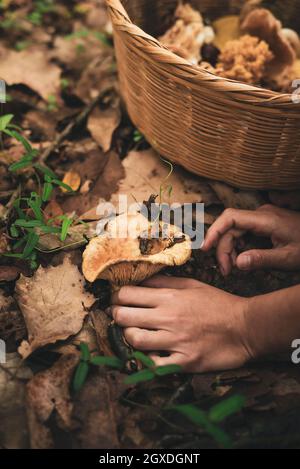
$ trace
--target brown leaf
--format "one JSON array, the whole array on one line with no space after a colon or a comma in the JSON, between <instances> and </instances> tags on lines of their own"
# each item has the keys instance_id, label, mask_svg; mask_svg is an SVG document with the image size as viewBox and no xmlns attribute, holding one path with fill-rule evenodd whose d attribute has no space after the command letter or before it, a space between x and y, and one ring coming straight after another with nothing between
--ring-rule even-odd
<instances>
[{"instance_id":1,"label":"brown leaf","mask_svg":"<svg viewBox=\"0 0 300 469\"><path fill-rule=\"evenodd\" d=\"M172 186L172 192L170 198L167 193L164 196L164 201L171 204L176 202L180 204L198 202L212 203L212 201L217 199L207 184L197 177L180 168L175 167L170 177L166 180L167 176L170 171L170 166L162 160L154 150L150 149L145 151L133 151L124 159L123 164L125 171L125 177L119 184L118 192L113 195L111 199L111 203L117 203L119 193L127 195L132 202L136 201L141 202L148 199L151 194L159 194L161 185L164 184L168 186Z\"/></svg>"},{"instance_id":2,"label":"brown leaf","mask_svg":"<svg viewBox=\"0 0 300 469\"><path fill-rule=\"evenodd\" d=\"M49 220L60 216L64 214L64 213L61 207L55 200L51 200L47 205L44 210L43 213L46 220ZM58 220L58 224L61 224L61 222L62 221ZM55 220L53 223L55 224Z\"/></svg>"},{"instance_id":3,"label":"brown leaf","mask_svg":"<svg viewBox=\"0 0 300 469\"><path fill-rule=\"evenodd\" d=\"M299 395L300 393L300 383L293 378L289 378L287 377L286 379L282 379L282 381L280 381L274 386L273 391L275 396L284 396L292 394L296 394Z\"/></svg>"},{"instance_id":4,"label":"brown leaf","mask_svg":"<svg viewBox=\"0 0 300 469\"><path fill-rule=\"evenodd\" d=\"M43 251L50 251L54 250L63 249L64 251L76 249L87 244L87 239L91 239L96 233L96 229L97 223L90 223L80 224L72 226L68 229L68 233L66 238L63 242L56 234L39 232L39 230L36 231L39 235L38 247Z\"/></svg>"},{"instance_id":5,"label":"brown leaf","mask_svg":"<svg viewBox=\"0 0 300 469\"><path fill-rule=\"evenodd\" d=\"M91 306L95 298L84 290L84 281L83 276L79 273L78 268L71 263L68 257L65 257L63 264L55 267L50 266L46 268L39 267L34 276L30 278L22 276L18 281L16 285L16 297L20 308L23 314L28 330L28 341L23 341L19 348L19 352L24 359L31 354L36 349L55 342L59 340L63 340L77 333L81 329L84 318L87 313L86 308Z\"/></svg>"},{"instance_id":6,"label":"brown leaf","mask_svg":"<svg viewBox=\"0 0 300 469\"><path fill-rule=\"evenodd\" d=\"M17 353L10 353L6 355L6 364L1 364L0 371L0 417L1 421L0 444L1 448L12 449L23 449L29 446L26 415L25 408L25 382L31 378L32 374L31 370L26 366Z\"/></svg>"},{"instance_id":7,"label":"brown leaf","mask_svg":"<svg viewBox=\"0 0 300 469\"><path fill-rule=\"evenodd\" d=\"M106 152L110 149L112 140L113 133L119 125L121 118L121 114L120 109L118 101L115 105L104 110L102 110L98 107L95 108L88 118L88 122L87 126L94 140L100 145L104 152Z\"/></svg>"},{"instance_id":8,"label":"brown leaf","mask_svg":"<svg viewBox=\"0 0 300 469\"><path fill-rule=\"evenodd\" d=\"M118 426L120 422L120 414L121 410L117 402L120 397L127 387L123 384L124 376L118 372L103 372L100 368L96 375L89 377L75 402L73 416L74 420L78 422L79 426L77 435L79 447L87 449L97 448L98 449L108 449L119 448L118 430Z\"/></svg>"},{"instance_id":9,"label":"brown leaf","mask_svg":"<svg viewBox=\"0 0 300 469\"><path fill-rule=\"evenodd\" d=\"M53 48L50 53L50 57L63 64L76 73L77 77L81 71L85 71L95 59L103 61L107 56L112 54L111 50L103 45L95 36L92 32L85 37L66 37L56 36L54 39Z\"/></svg>"},{"instance_id":10,"label":"brown leaf","mask_svg":"<svg viewBox=\"0 0 300 469\"><path fill-rule=\"evenodd\" d=\"M109 324L111 323L111 319L101 310L96 311L91 313L91 316L95 331L99 350L104 356L112 354L107 332Z\"/></svg>"},{"instance_id":11,"label":"brown leaf","mask_svg":"<svg viewBox=\"0 0 300 469\"><path fill-rule=\"evenodd\" d=\"M12 281L17 279L17 278L20 274L22 270L21 268L14 266L12 266L0 265L0 281Z\"/></svg>"},{"instance_id":12,"label":"brown leaf","mask_svg":"<svg viewBox=\"0 0 300 469\"><path fill-rule=\"evenodd\" d=\"M103 90L108 87L112 87L116 82L116 74L113 70L114 61L111 52L109 51L104 54L102 53L93 60L89 62L87 66L83 70L83 72L74 90L75 94L86 103L90 102L93 99Z\"/></svg>"},{"instance_id":13,"label":"brown leaf","mask_svg":"<svg viewBox=\"0 0 300 469\"><path fill-rule=\"evenodd\" d=\"M101 173L97 172L97 177L92 188L88 193L75 195L66 199L62 204L64 211L68 212L72 212L74 211L79 215L86 212L92 208L98 205L100 201L109 200L112 194L116 192L120 180L124 175L124 171L119 157L115 152L111 152L105 155L104 166ZM102 162L101 156L99 160L99 166L101 169Z\"/></svg>"},{"instance_id":14,"label":"brown leaf","mask_svg":"<svg viewBox=\"0 0 300 469\"><path fill-rule=\"evenodd\" d=\"M30 129L31 133L34 133L35 139L37 136L45 140L50 140L54 139L56 131L56 121L52 113L46 112L38 109L34 109L29 111L26 115L23 123L23 127Z\"/></svg>"},{"instance_id":15,"label":"brown leaf","mask_svg":"<svg viewBox=\"0 0 300 469\"><path fill-rule=\"evenodd\" d=\"M210 185L216 193L218 197L226 208L232 208L241 209L254 210L265 203L264 199L261 197L257 191L247 191L235 189L227 184L218 182L212 182L211 180Z\"/></svg>"},{"instance_id":16,"label":"brown leaf","mask_svg":"<svg viewBox=\"0 0 300 469\"><path fill-rule=\"evenodd\" d=\"M48 100L50 95L57 95L60 89L60 79L61 71L59 67L49 62L47 55L44 51L33 49L26 49L20 52L16 52L12 50L7 50L2 48L0 51L0 57L1 65L0 69L1 77L8 85L23 84L38 93L43 99Z\"/></svg>"},{"instance_id":17,"label":"brown leaf","mask_svg":"<svg viewBox=\"0 0 300 469\"><path fill-rule=\"evenodd\" d=\"M15 342L18 341L26 336L26 328L24 320L22 315L14 299L10 296L5 296L4 292L0 289L0 339L4 340L8 349L16 350Z\"/></svg>"},{"instance_id":18,"label":"brown leaf","mask_svg":"<svg viewBox=\"0 0 300 469\"><path fill-rule=\"evenodd\" d=\"M31 449L45 449L53 446L51 430L46 426L47 422L55 409L56 412L56 422L59 427L64 430L72 430L72 420L71 416L73 409L73 404L71 400L69 389L72 376L79 359L79 353L73 353L68 355L63 355L51 368L39 373L33 377L27 385L27 408L31 445Z\"/></svg>"}]
</instances>

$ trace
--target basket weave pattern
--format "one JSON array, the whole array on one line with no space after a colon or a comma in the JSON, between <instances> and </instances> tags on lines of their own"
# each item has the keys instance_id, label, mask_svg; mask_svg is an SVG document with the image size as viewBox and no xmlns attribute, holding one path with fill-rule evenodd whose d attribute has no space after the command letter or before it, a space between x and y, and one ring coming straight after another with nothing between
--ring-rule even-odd
<instances>
[{"instance_id":1,"label":"basket weave pattern","mask_svg":"<svg viewBox=\"0 0 300 469\"><path fill-rule=\"evenodd\" d=\"M278 93L221 78L187 62L164 47L151 35L162 33L171 20L178 0L106 0L114 28L115 46L119 72L121 92L131 118L135 125L146 137L149 142L161 155L195 173L212 179L221 180L241 188L260 189L294 189L300 186L300 104L293 103L291 95ZM229 6L229 0L199 0L194 2L203 11L213 15L236 12L242 1L235 0L236 7L232 10ZM285 0L285 11L290 0Z\"/></svg>"}]
</instances>

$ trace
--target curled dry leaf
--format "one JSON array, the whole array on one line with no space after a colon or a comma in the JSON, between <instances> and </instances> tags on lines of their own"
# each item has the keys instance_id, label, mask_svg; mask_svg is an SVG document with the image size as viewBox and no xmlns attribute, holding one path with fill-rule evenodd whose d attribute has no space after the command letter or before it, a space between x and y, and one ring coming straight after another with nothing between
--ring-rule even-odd
<instances>
[{"instance_id":1,"label":"curled dry leaf","mask_svg":"<svg viewBox=\"0 0 300 469\"><path fill-rule=\"evenodd\" d=\"M26 394L28 421L30 433L31 449L43 449L53 447L53 443L51 431L47 426L47 422L54 410L56 411L55 419L58 426L64 430L72 430L72 420L71 416L73 409L73 405L70 395L70 384L73 373L79 359L79 353L71 353L73 354L63 355L51 368L39 373L33 377L27 385L27 392Z\"/></svg>"},{"instance_id":2,"label":"curled dry leaf","mask_svg":"<svg viewBox=\"0 0 300 469\"><path fill-rule=\"evenodd\" d=\"M70 170L65 175L63 179L63 183L69 186L73 191L77 191L79 189L81 182L81 178L79 174L76 171ZM68 192L69 191L65 188L63 187L60 189L64 192Z\"/></svg>"},{"instance_id":3,"label":"curled dry leaf","mask_svg":"<svg viewBox=\"0 0 300 469\"><path fill-rule=\"evenodd\" d=\"M91 306L95 298L84 290L84 280L77 267L72 264L66 255L63 263L57 267L50 266L46 268L39 267L34 276L30 278L22 276L18 281L16 285L16 298L25 320L28 332L28 341L23 341L19 348L19 352L24 359L29 356L34 350L57 341L66 339L71 335L78 333L82 326L84 318L87 313L87 308Z\"/></svg>"},{"instance_id":4,"label":"curled dry leaf","mask_svg":"<svg viewBox=\"0 0 300 469\"><path fill-rule=\"evenodd\" d=\"M50 95L58 95L60 88L60 79L61 71L59 67L54 64L50 63L48 58L44 51L33 49L26 49L20 52L16 52L12 50L7 50L3 48L0 51L0 60L1 64L0 71L1 77L8 85L23 84L27 86L41 96L44 100L48 100Z\"/></svg>"},{"instance_id":5,"label":"curled dry leaf","mask_svg":"<svg viewBox=\"0 0 300 469\"><path fill-rule=\"evenodd\" d=\"M106 152L110 149L112 140L113 133L119 125L121 118L121 114L120 109L118 101L115 105L104 110L101 110L98 106L93 110L89 117L87 126L94 140L100 145L104 152Z\"/></svg>"}]
</instances>

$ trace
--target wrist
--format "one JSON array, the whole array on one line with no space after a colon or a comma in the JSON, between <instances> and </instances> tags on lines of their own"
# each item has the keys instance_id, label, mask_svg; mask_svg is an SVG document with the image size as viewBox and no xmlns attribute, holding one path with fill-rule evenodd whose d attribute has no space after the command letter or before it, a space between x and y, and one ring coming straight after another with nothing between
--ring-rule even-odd
<instances>
[{"instance_id":1,"label":"wrist","mask_svg":"<svg viewBox=\"0 0 300 469\"><path fill-rule=\"evenodd\" d=\"M254 298L241 298L241 312L242 324L241 337L242 343L249 361L256 359L259 355L258 345L257 342L257 338L255 335L255 323L253 311L255 311Z\"/></svg>"}]
</instances>

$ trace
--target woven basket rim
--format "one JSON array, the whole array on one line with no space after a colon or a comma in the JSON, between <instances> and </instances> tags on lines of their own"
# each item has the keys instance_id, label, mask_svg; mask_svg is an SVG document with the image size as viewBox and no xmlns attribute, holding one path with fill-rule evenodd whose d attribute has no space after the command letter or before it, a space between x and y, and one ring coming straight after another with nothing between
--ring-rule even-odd
<instances>
[{"instance_id":1,"label":"woven basket rim","mask_svg":"<svg viewBox=\"0 0 300 469\"><path fill-rule=\"evenodd\" d=\"M206 70L197 65L193 65L185 59L180 57L161 44L159 40L148 34L143 30L132 22L120 0L106 0L107 5L114 28L118 30L129 34L136 39L136 47L148 52L153 58L156 63L167 64L174 67L174 71L177 68L183 80L189 81L193 84L204 83L209 87L219 92L225 92L231 95L234 100L252 105L259 105L271 109L278 108L282 110L288 110L293 113L300 113L300 103L295 103L292 99L292 93L281 93L264 88L217 76L213 73Z\"/></svg>"}]
</instances>

